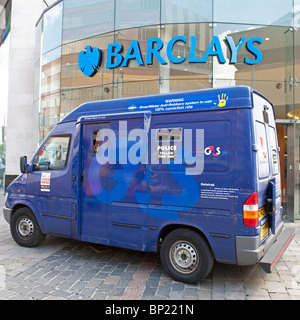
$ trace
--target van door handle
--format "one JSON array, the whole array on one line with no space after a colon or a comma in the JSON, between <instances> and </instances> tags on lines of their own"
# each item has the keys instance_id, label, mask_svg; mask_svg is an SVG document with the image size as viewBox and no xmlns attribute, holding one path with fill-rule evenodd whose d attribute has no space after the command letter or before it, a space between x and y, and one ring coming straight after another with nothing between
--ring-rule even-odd
<instances>
[{"instance_id":1,"label":"van door handle","mask_svg":"<svg viewBox=\"0 0 300 320\"><path fill-rule=\"evenodd\" d=\"M84 175L81 175L81 184L85 183L84 182Z\"/></svg>"},{"instance_id":2,"label":"van door handle","mask_svg":"<svg viewBox=\"0 0 300 320\"><path fill-rule=\"evenodd\" d=\"M72 181L75 182L76 180L76 176L72 176Z\"/></svg>"}]
</instances>

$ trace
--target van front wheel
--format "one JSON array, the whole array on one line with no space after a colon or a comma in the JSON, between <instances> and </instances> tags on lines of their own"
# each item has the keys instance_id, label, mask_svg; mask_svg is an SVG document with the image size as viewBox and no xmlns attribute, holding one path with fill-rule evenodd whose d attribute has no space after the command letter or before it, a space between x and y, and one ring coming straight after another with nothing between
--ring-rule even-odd
<instances>
[{"instance_id":1,"label":"van front wheel","mask_svg":"<svg viewBox=\"0 0 300 320\"><path fill-rule=\"evenodd\" d=\"M16 243L20 245L26 247L34 247L40 244L44 240L46 235L42 233L37 221L34 215L30 209L25 207L17 210L12 216L10 224L10 228L12 236Z\"/></svg>"},{"instance_id":2,"label":"van front wheel","mask_svg":"<svg viewBox=\"0 0 300 320\"><path fill-rule=\"evenodd\" d=\"M173 231L165 237L161 245L160 256L162 264L166 272L175 280L187 283L194 283L204 279L209 273L213 266L214 259L210 248L206 241L200 234L193 230L184 228L180 228Z\"/></svg>"}]
</instances>

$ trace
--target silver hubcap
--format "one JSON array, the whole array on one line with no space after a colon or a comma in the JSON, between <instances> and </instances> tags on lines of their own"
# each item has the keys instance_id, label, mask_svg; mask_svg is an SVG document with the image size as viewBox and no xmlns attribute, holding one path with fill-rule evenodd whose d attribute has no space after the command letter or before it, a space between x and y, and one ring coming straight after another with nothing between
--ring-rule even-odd
<instances>
[{"instance_id":1,"label":"silver hubcap","mask_svg":"<svg viewBox=\"0 0 300 320\"><path fill-rule=\"evenodd\" d=\"M199 263L199 259L198 254L196 250L192 244L186 241L179 241L175 243L174 243L169 252L171 262L173 267L178 271L182 273L188 274L193 272L197 267Z\"/></svg>"},{"instance_id":2,"label":"silver hubcap","mask_svg":"<svg viewBox=\"0 0 300 320\"><path fill-rule=\"evenodd\" d=\"M19 219L18 227L18 231L21 236L25 238L26 238L30 237L33 233L34 228L33 223L29 218L24 218L26 217Z\"/></svg>"}]
</instances>

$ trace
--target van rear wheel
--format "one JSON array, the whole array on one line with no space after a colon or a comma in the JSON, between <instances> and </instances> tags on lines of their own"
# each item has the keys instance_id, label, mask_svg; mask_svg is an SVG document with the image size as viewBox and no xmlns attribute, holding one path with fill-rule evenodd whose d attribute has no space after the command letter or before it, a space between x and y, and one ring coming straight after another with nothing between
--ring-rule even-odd
<instances>
[{"instance_id":1,"label":"van rear wheel","mask_svg":"<svg viewBox=\"0 0 300 320\"><path fill-rule=\"evenodd\" d=\"M164 238L161 246L160 255L162 264L166 272L175 280L187 283L194 283L204 279L210 272L213 266L214 258L210 248L205 239L200 234L193 230L185 228L181 228L173 231Z\"/></svg>"},{"instance_id":2,"label":"van rear wheel","mask_svg":"<svg viewBox=\"0 0 300 320\"><path fill-rule=\"evenodd\" d=\"M12 236L16 243L21 246L28 247L34 247L38 245L45 239L46 235L42 233L37 221L34 215L30 209L25 207L17 210L12 216L10 224L10 228Z\"/></svg>"}]
</instances>

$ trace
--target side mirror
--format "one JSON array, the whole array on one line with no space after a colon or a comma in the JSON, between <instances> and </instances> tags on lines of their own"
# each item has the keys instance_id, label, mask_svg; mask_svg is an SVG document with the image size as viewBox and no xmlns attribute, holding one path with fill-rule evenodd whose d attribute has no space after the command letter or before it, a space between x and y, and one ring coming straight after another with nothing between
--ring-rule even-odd
<instances>
[{"instance_id":1,"label":"side mirror","mask_svg":"<svg viewBox=\"0 0 300 320\"><path fill-rule=\"evenodd\" d=\"M27 173L28 171L27 158L28 157L24 156L20 158L20 169L21 173Z\"/></svg>"}]
</instances>

